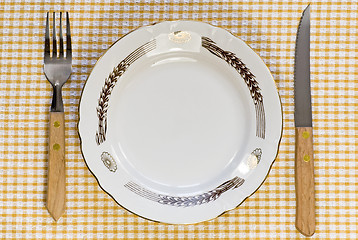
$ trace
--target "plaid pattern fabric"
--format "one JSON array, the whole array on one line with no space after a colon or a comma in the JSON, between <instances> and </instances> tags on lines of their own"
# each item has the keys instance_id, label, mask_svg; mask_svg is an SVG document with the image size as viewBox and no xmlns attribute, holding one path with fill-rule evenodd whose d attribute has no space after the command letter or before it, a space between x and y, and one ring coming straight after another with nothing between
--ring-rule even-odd
<instances>
[{"instance_id":1,"label":"plaid pattern fabric","mask_svg":"<svg viewBox=\"0 0 358 240\"><path fill-rule=\"evenodd\" d=\"M0 238L5 239L199 239L294 239L303 237L295 228L294 143L293 67L296 32L301 14L308 2L297 1L208 1L190 0L178 1L160 0L130 1L94 0L24 1L2 0L0 4L0 174ZM99 186L87 168L82 157L77 129L79 99L86 79L99 56L118 38L140 26L162 21L181 19L203 21L226 29L244 40L261 56L272 72L281 98L284 117L283 134L278 156L264 184L238 208L210 221L193 225L169 225L152 222L136 216L117 205ZM317 228L313 239L358 239L358 187L357 139L358 129L358 58L358 30L357 1L342 0L324 1L313 0L311 4L311 69L314 136ZM67 201L66 212L56 224L45 209L47 169L48 115L52 90L42 71L45 16L46 11L70 11L73 51L73 74L63 89L66 125Z\"/></svg>"}]
</instances>

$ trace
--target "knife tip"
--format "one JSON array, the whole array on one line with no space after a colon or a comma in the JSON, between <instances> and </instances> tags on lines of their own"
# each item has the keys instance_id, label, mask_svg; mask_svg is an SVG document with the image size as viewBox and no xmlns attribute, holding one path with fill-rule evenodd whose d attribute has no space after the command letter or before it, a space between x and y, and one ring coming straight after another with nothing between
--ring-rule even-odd
<instances>
[{"instance_id":1,"label":"knife tip","mask_svg":"<svg viewBox=\"0 0 358 240\"><path fill-rule=\"evenodd\" d=\"M306 11L310 11L310 9L311 3L309 3L303 12L304 14Z\"/></svg>"}]
</instances>

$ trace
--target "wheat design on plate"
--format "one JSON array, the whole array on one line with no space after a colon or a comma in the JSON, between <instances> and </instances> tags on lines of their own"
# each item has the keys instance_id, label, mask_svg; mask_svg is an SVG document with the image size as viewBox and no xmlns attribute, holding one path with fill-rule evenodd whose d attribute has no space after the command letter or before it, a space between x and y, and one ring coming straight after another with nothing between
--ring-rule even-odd
<instances>
[{"instance_id":1,"label":"wheat design on plate","mask_svg":"<svg viewBox=\"0 0 358 240\"><path fill-rule=\"evenodd\" d=\"M98 102L97 113L98 121L99 119L98 125L98 129L96 133L96 141L98 146L106 140L107 124L107 113L109 105L108 105L111 93L116 84L118 80L125 72L131 64L149 52L156 48L156 39L150 41L139 47L131 53L123 60L117 65L105 80L105 84L102 88Z\"/></svg>"},{"instance_id":2,"label":"wheat design on plate","mask_svg":"<svg viewBox=\"0 0 358 240\"><path fill-rule=\"evenodd\" d=\"M149 200L156 202L160 204L173 206L178 207L187 207L196 206L211 202L217 200L221 195L229 190L233 190L241 186L245 181L243 178L236 176L231 179L225 182L214 189L204 193L192 196L172 196L163 194L159 194L152 191L132 181L129 182L124 185L125 187L134 193ZM257 148L253 150L249 158L250 159L255 158L255 165L253 166L251 162L247 162L248 166L254 169L261 160L262 152L261 148Z\"/></svg>"},{"instance_id":3,"label":"wheat design on plate","mask_svg":"<svg viewBox=\"0 0 358 240\"><path fill-rule=\"evenodd\" d=\"M265 139L265 114L263 101L263 97L261 93L258 82L256 80L255 76L245 64L233 53L229 51L226 51L217 46L214 41L207 37L202 37L202 46L213 54L227 62L231 66L241 75L250 91L250 94L254 102L256 113L256 136Z\"/></svg>"},{"instance_id":4,"label":"wheat design on plate","mask_svg":"<svg viewBox=\"0 0 358 240\"><path fill-rule=\"evenodd\" d=\"M177 207L187 207L201 205L209 202L214 201L227 191L231 189L235 189L241 186L245 181L245 180L237 176L229 180L212 190L199 195L184 197L164 195L153 192L133 182L129 182L123 186L127 188L138 195L152 201L165 205L169 205Z\"/></svg>"}]
</instances>

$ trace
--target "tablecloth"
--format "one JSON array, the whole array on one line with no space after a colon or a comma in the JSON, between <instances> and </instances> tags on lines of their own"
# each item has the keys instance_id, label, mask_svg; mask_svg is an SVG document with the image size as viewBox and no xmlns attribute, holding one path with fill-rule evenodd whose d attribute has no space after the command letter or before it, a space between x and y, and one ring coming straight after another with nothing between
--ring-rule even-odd
<instances>
[{"instance_id":1,"label":"tablecloth","mask_svg":"<svg viewBox=\"0 0 358 240\"><path fill-rule=\"evenodd\" d=\"M0 59L1 63L0 94L0 238L5 239L238 239L294 239L303 237L295 228L294 144L293 91L294 52L297 27L302 12L309 1L284 1L280 0L264 1L154 0L123 0L55 0L0 0ZM193 225L170 225L148 221L135 215L118 206L113 199L102 190L87 168L81 154L77 125L79 116L78 107L82 89L88 76L96 61L112 43L125 34L141 26L167 20L182 20L180 19L202 21L226 29L247 42L262 58L273 74L282 103L284 121L283 134L277 158L264 184L239 207L213 220ZM321 1L313 0L311 4L311 75L315 161L316 203L316 232L312 239L358 239L358 184L358 150L357 146L358 122L358 31L357 1L348 0ZM45 206L47 175L48 143L48 116L52 90L43 73L43 53L45 16L47 11L68 11L71 19L73 54L73 73L63 89L66 125L67 204L65 213L57 223L49 215Z\"/></svg>"}]
</instances>

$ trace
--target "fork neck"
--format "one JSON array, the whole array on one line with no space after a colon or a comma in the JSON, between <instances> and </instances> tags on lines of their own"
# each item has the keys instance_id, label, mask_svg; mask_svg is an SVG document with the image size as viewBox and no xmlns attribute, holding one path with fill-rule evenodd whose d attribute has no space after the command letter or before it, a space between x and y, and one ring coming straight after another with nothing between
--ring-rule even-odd
<instances>
[{"instance_id":1,"label":"fork neck","mask_svg":"<svg viewBox=\"0 0 358 240\"><path fill-rule=\"evenodd\" d=\"M51 112L64 112L63 102L62 97L62 86L58 85L53 85L53 95L51 107Z\"/></svg>"}]
</instances>

